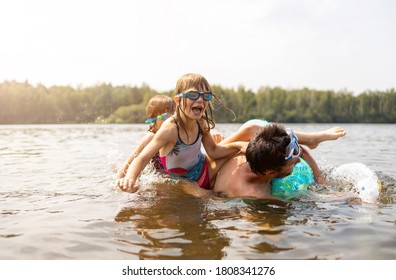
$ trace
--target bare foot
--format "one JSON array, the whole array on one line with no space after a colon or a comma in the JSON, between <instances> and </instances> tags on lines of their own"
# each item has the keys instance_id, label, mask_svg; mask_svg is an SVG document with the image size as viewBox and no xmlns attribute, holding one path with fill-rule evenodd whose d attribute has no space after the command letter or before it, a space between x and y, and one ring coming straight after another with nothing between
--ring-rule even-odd
<instances>
[{"instance_id":1,"label":"bare foot","mask_svg":"<svg viewBox=\"0 0 396 280\"><path fill-rule=\"evenodd\" d=\"M334 127L327 130L319 132L316 132L312 133L312 137L310 138L309 142L304 145L308 146L310 149L314 149L322 142L330 140L337 140L337 139L346 135L346 131L343 128L339 127Z\"/></svg>"}]
</instances>

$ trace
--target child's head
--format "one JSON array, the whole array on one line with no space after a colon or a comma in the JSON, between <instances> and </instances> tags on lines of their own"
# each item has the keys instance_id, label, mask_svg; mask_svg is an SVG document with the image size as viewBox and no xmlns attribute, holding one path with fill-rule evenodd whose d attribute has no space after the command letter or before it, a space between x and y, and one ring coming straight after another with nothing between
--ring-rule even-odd
<instances>
[{"instance_id":1,"label":"child's head","mask_svg":"<svg viewBox=\"0 0 396 280\"><path fill-rule=\"evenodd\" d=\"M176 104L172 98L168 96L164 95L159 95L152 97L149 101L146 107L146 114L147 118L146 123L150 123L149 130L150 131L155 133L154 129L158 129L160 127L156 127L157 122L158 120L162 121L173 114L175 110L176 106ZM162 116L162 115L168 113L167 115Z\"/></svg>"},{"instance_id":2,"label":"child's head","mask_svg":"<svg viewBox=\"0 0 396 280\"><path fill-rule=\"evenodd\" d=\"M202 75L193 73L182 75L177 82L175 90L175 96L181 93L186 93L191 91L202 92L212 92L214 99L215 97L209 84L207 80ZM213 107L210 101L208 106L204 113L203 119L207 122L209 129L214 128L215 124L213 120L213 115L212 111ZM185 114L184 109L186 106L186 98L181 98L179 103L176 107L176 113L178 118L182 123L182 119L180 117L180 113Z\"/></svg>"}]
</instances>

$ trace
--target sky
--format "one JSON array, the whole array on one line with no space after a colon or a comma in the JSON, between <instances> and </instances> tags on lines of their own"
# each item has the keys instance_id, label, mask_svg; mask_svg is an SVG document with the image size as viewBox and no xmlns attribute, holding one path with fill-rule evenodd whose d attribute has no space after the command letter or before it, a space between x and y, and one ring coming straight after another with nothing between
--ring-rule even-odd
<instances>
[{"instance_id":1,"label":"sky","mask_svg":"<svg viewBox=\"0 0 396 280\"><path fill-rule=\"evenodd\" d=\"M231 88L243 86L254 91L264 86L293 89L306 87L319 90L346 90L356 94L369 90L386 90L396 87L396 1L388 0L172 0L0 0L0 83L6 80L27 81L32 84L80 86L84 87L105 83L120 85L140 86L144 83L159 91L173 90L178 78L185 73L199 73L206 77L210 84Z\"/></svg>"}]
</instances>

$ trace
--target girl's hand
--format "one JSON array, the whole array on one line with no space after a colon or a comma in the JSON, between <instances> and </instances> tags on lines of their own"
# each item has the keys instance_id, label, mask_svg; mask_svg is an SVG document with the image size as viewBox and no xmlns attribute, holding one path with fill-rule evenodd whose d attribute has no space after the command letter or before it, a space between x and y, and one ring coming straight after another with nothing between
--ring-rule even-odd
<instances>
[{"instance_id":1,"label":"girl's hand","mask_svg":"<svg viewBox=\"0 0 396 280\"><path fill-rule=\"evenodd\" d=\"M135 181L131 179L125 178L121 178L123 179L118 179L116 183L119 188L123 191L132 193L136 192L139 188L139 186L135 184Z\"/></svg>"},{"instance_id":2,"label":"girl's hand","mask_svg":"<svg viewBox=\"0 0 396 280\"><path fill-rule=\"evenodd\" d=\"M212 136L215 143L217 144L221 142L223 139L224 141L224 135L220 133L215 129L212 129L210 132L211 136Z\"/></svg>"}]
</instances>

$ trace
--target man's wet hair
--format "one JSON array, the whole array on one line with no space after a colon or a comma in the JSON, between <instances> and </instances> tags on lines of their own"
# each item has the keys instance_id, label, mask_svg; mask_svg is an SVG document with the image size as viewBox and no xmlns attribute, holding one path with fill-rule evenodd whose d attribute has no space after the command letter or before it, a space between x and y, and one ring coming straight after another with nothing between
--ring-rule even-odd
<instances>
[{"instance_id":1,"label":"man's wet hair","mask_svg":"<svg viewBox=\"0 0 396 280\"><path fill-rule=\"evenodd\" d=\"M246 157L251 169L255 174L260 175L264 174L268 170L279 170L285 163L285 156L287 152L286 149L291 140L289 135L283 125L276 123L272 123L272 124L262 127L256 135L251 140L248 145L246 152Z\"/></svg>"}]
</instances>

